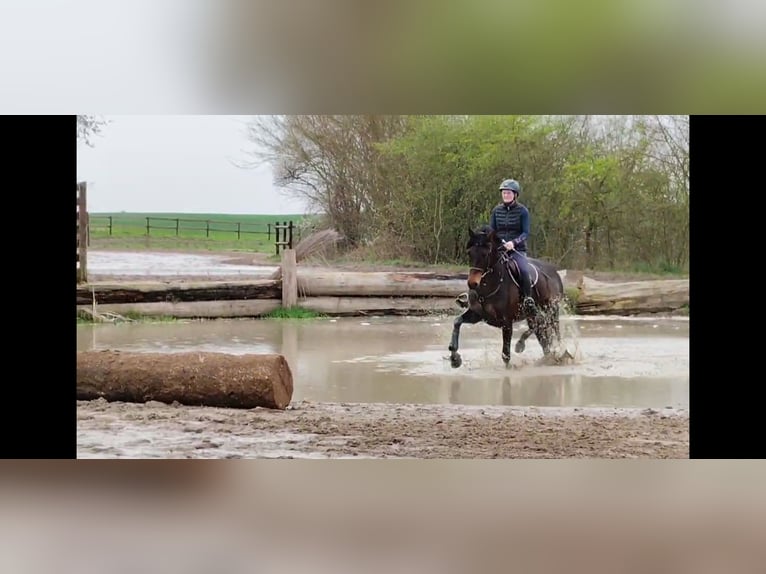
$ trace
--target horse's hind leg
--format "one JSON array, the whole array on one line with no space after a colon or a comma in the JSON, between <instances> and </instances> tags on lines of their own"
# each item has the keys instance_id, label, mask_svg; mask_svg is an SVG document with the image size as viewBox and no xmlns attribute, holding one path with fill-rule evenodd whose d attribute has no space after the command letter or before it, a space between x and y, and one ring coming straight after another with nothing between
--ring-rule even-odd
<instances>
[{"instance_id":1,"label":"horse's hind leg","mask_svg":"<svg viewBox=\"0 0 766 574\"><path fill-rule=\"evenodd\" d=\"M556 338L556 342L560 345L562 344L562 340L560 330L560 315L559 317L560 309L558 300L551 308L551 320L554 333Z\"/></svg>"},{"instance_id":2,"label":"horse's hind leg","mask_svg":"<svg viewBox=\"0 0 766 574\"><path fill-rule=\"evenodd\" d=\"M551 317L551 309L548 307L541 309L541 310L534 325L534 331L537 339L541 346L543 351L543 355L547 357L551 352L551 336L553 330L550 323Z\"/></svg>"},{"instance_id":3,"label":"horse's hind leg","mask_svg":"<svg viewBox=\"0 0 766 574\"><path fill-rule=\"evenodd\" d=\"M512 326L503 326L502 329L503 344L502 347L502 359L505 364L506 368L510 368L510 345L512 337Z\"/></svg>"}]
</instances>

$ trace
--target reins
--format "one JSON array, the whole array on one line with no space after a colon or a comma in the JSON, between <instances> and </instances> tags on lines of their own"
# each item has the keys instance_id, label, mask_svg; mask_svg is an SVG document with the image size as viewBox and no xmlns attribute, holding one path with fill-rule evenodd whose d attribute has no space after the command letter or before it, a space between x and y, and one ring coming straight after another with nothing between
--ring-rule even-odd
<instances>
[{"instance_id":1,"label":"reins","mask_svg":"<svg viewBox=\"0 0 766 574\"><path fill-rule=\"evenodd\" d=\"M498 259L494 266L489 266L489 261L490 255L488 252L487 257L487 261L488 267L485 269L474 267L470 267L470 270L475 270L482 273L479 287L481 286L485 277L493 271L495 270L497 265L502 263L502 257ZM504 279L503 276L503 270L501 266L499 281L497 287L490 293L486 295L479 295L478 299L479 303L483 303L497 293L502 285ZM476 290L478 295L478 287Z\"/></svg>"}]
</instances>

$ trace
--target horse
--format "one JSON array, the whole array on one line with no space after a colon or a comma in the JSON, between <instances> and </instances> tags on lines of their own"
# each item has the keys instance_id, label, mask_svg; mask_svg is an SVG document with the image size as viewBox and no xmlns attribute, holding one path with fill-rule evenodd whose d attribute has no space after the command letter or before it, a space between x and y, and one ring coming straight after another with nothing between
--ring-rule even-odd
<instances>
[{"instance_id":1,"label":"horse","mask_svg":"<svg viewBox=\"0 0 766 574\"><path fill-rule=\"evenodd\" d=\"M475 232L469 228L469 239L466 246L470 264L468 280L469 296L466 310L454 320L451 341L449 346L451 367L456 368L462 366L462 358L458 352L460 327L464 324L474 324L482 322L501 329L503 340L501 356L506 368L510 367L510 346L514 323L526 320L528 329L516 344L516 352L522 352L527 338L534 333L541 346L545 357L551 356L554 341L560 344L559 305L565 298L563 283L556 266L543 260L528 257L532 294L538 309L536 316L528 316L521 305L522 297L517 266L505 251L501 240L488 225Z\"/></svg>"}]
</instances>

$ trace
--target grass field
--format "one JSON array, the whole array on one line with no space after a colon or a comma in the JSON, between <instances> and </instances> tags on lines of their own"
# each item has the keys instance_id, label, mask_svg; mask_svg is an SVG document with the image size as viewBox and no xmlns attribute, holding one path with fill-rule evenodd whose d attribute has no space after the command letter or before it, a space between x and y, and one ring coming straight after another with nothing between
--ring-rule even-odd
<instances>
[{"instance_id":1,"label":"grass field","mask_svg":"<svg viewBox=\"0 0 766 574\"><path fill-rule=\"evenodd\" d=\"M90 238L92 247L173 249L179 248L218 251L239 251L275 253L276 230L274 225L293 224L293 244L300 240L300 228L312 217L300 214L284 215L206 214L170 213L120 213L90 213ZM284 239L284 231L280 231L280 239Z\"/></svg>"}]
</instances>

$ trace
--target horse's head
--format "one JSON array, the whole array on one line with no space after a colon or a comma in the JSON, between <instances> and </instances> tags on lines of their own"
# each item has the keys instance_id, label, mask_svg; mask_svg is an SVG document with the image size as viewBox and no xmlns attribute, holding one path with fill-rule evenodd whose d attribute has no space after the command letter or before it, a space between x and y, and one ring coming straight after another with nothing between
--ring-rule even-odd
<instances>
[{"instance_id":1,"label":"horse's head","mask_svg":"<svg viewBox=\"0 0 766 574\"><path fill-rule=\"evenodd\" d=\"M469 228L469 239L467 245L470 267L468 279L468 285L469 289L474 289L480 284L483 277L493 269L498 259L498 249L501 243L499 238L489 226L484 226L477 233Z\"/></svg>"}]
</instances>

